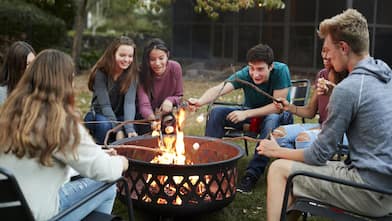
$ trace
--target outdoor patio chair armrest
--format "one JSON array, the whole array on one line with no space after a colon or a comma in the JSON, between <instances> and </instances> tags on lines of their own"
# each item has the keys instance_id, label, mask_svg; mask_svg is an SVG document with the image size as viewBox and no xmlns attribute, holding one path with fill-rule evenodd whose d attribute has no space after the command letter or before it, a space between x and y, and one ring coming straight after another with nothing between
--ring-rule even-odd
<instances>
[{"instance_id":1,"label":"outdoor patio chair armrest","mask_svg":"<svg viewBox=\"0 0 392 221\"><path fill-rule=\"evenodd\" d=\"M368 184L362 184L337 178L311 172L305 171L297 171L293 173L287 178L287 179L282 206L281 215L281 221L286 219L287 206L289 194L291 189L294 177L299 176L306 176L314 178L344 185L349 186L356 188L363 189L367 190L384 194L392 195L392 191L367 185Z\"/></svg>"},{"instance_id":2,"label":"outdoor patio chair armrest","mask_svg":"<svg viewBox=\"0 0 392 221\"><path fill-rule=\"evenodd\" d=\"M133 221L134 219L134 215L132 206L132 202L130 201L128 188L128 184L125 178L124 177L120 177L120 178L114 181L106 183L95 190L86 197L80 201L74 204L70 207L52 217L49 221L55 221L63 219L63 218L71 212L75 210L94 198L95 197L112 186L112 185L116 185L117 182L123 182L124 188L126 188L127 197L129 202L127 202L128 204L128 209L129 221Z\"/></svg>"}]
</instances>

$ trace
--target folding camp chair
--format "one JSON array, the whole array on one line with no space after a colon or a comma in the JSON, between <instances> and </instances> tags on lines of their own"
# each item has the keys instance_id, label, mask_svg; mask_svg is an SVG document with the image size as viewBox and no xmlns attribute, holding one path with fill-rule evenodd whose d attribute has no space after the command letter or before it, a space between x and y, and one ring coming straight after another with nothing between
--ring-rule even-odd
<instances>
[{"instance_id":1,"label":"folding camp chair","mask_svg":"<svg viewBox=\"0 0 392 221\"><path fill-rule=\"evenodd\" d=\"M392 196L392 191L376 188L368 185L360 184L349 181L305 171L297 171L289 176L287 180L284 196L280 220L285 221L287 214L294 211L298 211L302 212L303 220L306 220L307 214L311 214L313 216L317 216L326 217L338 221L362 221L367 220L384 221L388 221L392 220L392 212L388 215L381 217L370 217L361 215L335 206L329 203L321 202L317 200L303 197L297 197L289 209L288 207L287 209L288 197L292 189L293 178L297 176L306 176L327 181L349 186L360 189L363 189L388 195Z\"/></svg>"},{"instance_id":2,"label":"folding camp chair","mask_svg":"<svg viewBox=\"0 0 392 221\"><path fill-rule=\"evenodd\" d=\"M290 102L298 106L306 106L310 92L310 81L307 79L300 79L291 81L292 85L289 92L290 96ZM231 138L247 136L248 137L256 138L259 135L256 132L249 130L250 126L246 124L241 131L235 128L229 127L225 127L225 133L224 137L228 137ZM220 102L214 102L213 105L216 106L235 106L246 109L243 104L234 103ZM247 140L244 138L244 144L246 155L249 155L248 144ZM206 111L209 113L209 109Z\"/></svg>"},{"instance_id":3,"label":"folding camp chair","mask_svg":"<svg viewBox=\"0 0 392 221\"><path fill-rule=\"evenodd\" d=\"M17 220L34 221L34 218L14 175L8 170L4 168L0 168L0 214L1 220ZM81 206L102 192L114 185L118 182L122 182L124 186L126 195L128 199L130 199L129 194L127 181L123 178L121 178L113 182L107 183L97 189L85 198L79 202L73 205L69 208L61 212L50 219L52 221L60 220L68 214ZM93 220L96 221L112 220L114 216L94 211L82 220L87 221ZM134 216L132 202L128 200L128 208L129 221L134 221Z\"/></svg>"}]
</instances>

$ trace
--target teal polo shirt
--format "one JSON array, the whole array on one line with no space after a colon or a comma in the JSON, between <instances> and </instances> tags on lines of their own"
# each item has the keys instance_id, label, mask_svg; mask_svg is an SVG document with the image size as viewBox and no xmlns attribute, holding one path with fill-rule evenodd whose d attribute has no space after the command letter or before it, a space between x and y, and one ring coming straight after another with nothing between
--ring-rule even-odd
<instances>
[{"instance_id":1,"label":"teal polo shirt","mask_svg":"<svg viewBox=\"0 0 392 221\"><path fill-rule=\"evenodd\" d=\"M226 80L233 85L235 89L243 89L244 95L244 106L252 109L264 106L268 104L272 103L272 99L269 98L258 92L250 86L239 82L235 82L234 79L238 78L238 79L252 83L255 86L273 96L273 91L286 88L290 88L291 84L290 73L287 65L283 63L279 62L273 62L274 66L270 73L268 81L263 83L259 85L255 85L249 73L249 66L247 66L233 74ZM289 93L286 99L290 102L290 95Z\"/></svg>"}]
</instances>

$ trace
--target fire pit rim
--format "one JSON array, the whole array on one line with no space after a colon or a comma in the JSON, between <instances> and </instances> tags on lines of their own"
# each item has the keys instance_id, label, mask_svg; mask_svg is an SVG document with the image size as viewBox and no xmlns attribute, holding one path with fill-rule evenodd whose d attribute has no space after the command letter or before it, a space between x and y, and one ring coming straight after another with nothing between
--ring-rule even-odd
<instances>
[{"instance_id":1,"label":"fire pit rim","mask_svg":"<svg viewBox=\"0 0 392 221\"><path fill-rule=\"evenodd\" d=\"M188 138L203 139L209 142L211 141L212 142L217 141L221 143L223 143L232 147L238 150L238 154L235 155L235 156L225 160L206 163L200 163L192 165L169 164L160 164L148 162L140 160L134 159L128 157L128 159L132 164L132 162L136 162L139 164L152 166L158 168L167 168L168 166L172 168L184 168L182 167L190 168L188 167L195 168L209 166L216 164L224 165L225 164L230 164L234 161L236 161L243 157L245 155L245 151L237 144L229 142L227 142L221 139L212 137L202 136L204 137L198 136L191 136L187 135L183 138ZM146 135L142 136L130 137L115 141L115 142L111 143L111 145L119 145L124 144L130 141L134 141L154 138L153 136L149 135ZM155 138L158 139L158 137Z\"/></svg>"}]
</instances>

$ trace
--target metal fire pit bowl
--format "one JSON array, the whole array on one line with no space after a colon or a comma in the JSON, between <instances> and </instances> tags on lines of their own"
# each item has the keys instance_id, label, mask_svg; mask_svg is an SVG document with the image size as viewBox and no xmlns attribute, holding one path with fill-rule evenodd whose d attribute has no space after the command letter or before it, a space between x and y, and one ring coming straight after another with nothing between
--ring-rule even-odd
<instances>
[{"instance_id":1,"label":"metal fire pit bowl","mask_svg":"<svg viewBox=\"0 0 392 221\"><path fill-rule=\"evenodd\" d=\"M149 136L144 137L127 138L113 143L113 145L119 145L116 149L119 154L127 157L130 162L129 170L124 175L128 181L130 190L131 197L136 208L141 208L162 216L185 216L213 211L224 207L230 203L234 198L236 193L237 171L237 162L244 154L243 149L237 145L213 138L186 136L184 138L186 158L192 161L194 165L173 165L150 163L157 153L151 151L139 150L119 146L121 145L134 145L154 148L158 148L158 138ZM200 146L196 151L192 145L197 142ZM124 202L125 198L125 194L120 192L120 198Z\"/></svg>"}]
</instances>

